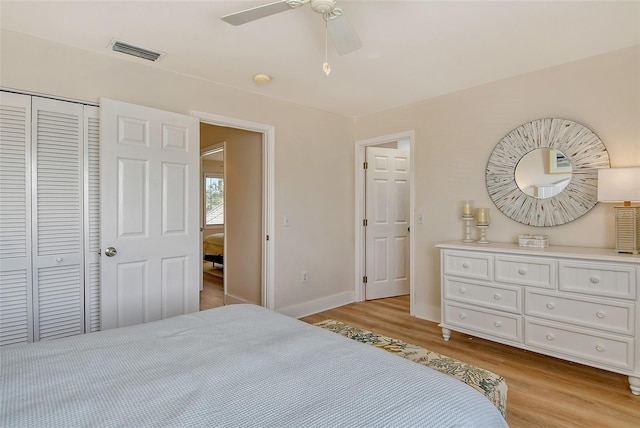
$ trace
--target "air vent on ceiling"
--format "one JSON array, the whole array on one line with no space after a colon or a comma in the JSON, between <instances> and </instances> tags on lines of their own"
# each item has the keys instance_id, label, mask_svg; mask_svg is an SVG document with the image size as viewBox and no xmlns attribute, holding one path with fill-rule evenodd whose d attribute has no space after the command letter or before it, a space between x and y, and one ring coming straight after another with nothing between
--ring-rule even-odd
<instances>
[{"instance_id":1,"label":"air vent on ceiling","mask_svg":"<svg viewBox=\"0 0 640 428\"><path fill-rule=\"evenodd\" d=\"M166 55L164 52L154 51L127 43L119 40L113 39L110 43L111 49L114 51L134 56L148 60L152 61L156 61L160 59Z\"/></svg>"}]
</instances>

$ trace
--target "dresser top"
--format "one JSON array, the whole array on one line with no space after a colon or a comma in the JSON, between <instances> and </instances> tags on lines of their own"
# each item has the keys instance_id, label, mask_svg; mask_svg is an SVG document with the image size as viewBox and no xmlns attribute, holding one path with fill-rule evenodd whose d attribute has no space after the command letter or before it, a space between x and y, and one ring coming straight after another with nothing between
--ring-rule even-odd
<instances>
[{"instance_id":1,"label":"dresser top","mask_svg":"<svg viewBox=\"0 0 640 428\"><path fill-rule=\"evenodd\" d=\"M465 243L461 241L451 241L437 244L436 248L447 249L479 251L491 253L500 253L526 255L531 255L555 257L587 259L605 261L611 261L631 263L640 265L640 255L616 253L614 249L583 247L561 246L549 246L545 248L540 248L522 247L515 243L504 243L494 242L487 244L469 243Z\"/></svg>"}]
</instances>

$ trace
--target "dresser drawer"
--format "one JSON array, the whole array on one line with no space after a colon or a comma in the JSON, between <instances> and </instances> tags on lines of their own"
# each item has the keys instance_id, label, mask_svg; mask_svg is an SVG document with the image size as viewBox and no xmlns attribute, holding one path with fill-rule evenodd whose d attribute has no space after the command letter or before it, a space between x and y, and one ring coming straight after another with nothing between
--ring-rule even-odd
<instances>
[{"instance_id":1,"label":"dresser drawer","mask_svg":"<svg viewBox=\"0 0 640 428\"><path fill-rule=\"evenodd\" d=\"M559 289L565 291L630 299L636 299L636 270L633 265L609 263L566 261L560 261L559 270Z\"/></svg>"},{"instance_id":2,"label":"dresser drawer","mask_svg":"<svg viewBox=\"0 0 640 428\"><path fill-rule=\"evenodd\" d=\"M446 299L459 301L500 310L503 310L520 314L522 306L522 301L521 297L522 289L517 287L498 286L488 283L477 282L451 277L444 277L444 294Z\"/></svg>"},{"instance_id":3,"label":"dresser drawer","mask_svg":"<svg viewBox=\"0 0 640 428\"><path fill-rule=\"evenodd\" d=\"M556 285L556 261L551 259L513 256L496 256L495 263L495 280L504 283L531 286L545 288L554 289Z\"/></svg>"},{"instance_id":4,"label":"dresser drawer","mask_svg":"<svg viewBox=\"0 0 640 428\"><path fill-rule=\"evenodd\" d=\"M547 293L533 290L527 290L525 296L525 314L557 321L566 322L577 325L596 328L602 330L630 335L634 334L635 316L635 305L630 303L599 299L581 298L565 294L560 294L551 292Z\"/></svg>"},{"instance_id":5,"label":"dresser drawer","mask_svg":"<svg viewBox=\"0 0 640 428\"><path fill-rule=\"evenodd\" d=\"M444 251L443 260L443 273L449 275L454 275L469 278L489 280L493 280L493 256L488 254L459 251Z\"/></svg>"},{"instance_id":6,"label":"dresser drawer","mask_svg":"<svg viewBox=\"0 0 640 428\"><path fill-rule=\"evenodd\" d=\"M548 351L563 358L567 356L574 361L590 364L596 363L601 366L606 366L619 369L633 369L634 340L630 338L620 337L603 333L598 333L583 329L575 329L562 325L552 323L533 321L529 319L525 321L525 344Z\"/></svg>"},{"instance_id":7,"label":"dresser drawer","mask_svg":"<svg viewBox=\"0 0 640 428\"><path fill-rule=\"evenodd\" d=\"M484 333L496 337L518 342L522 342L522 318L521 316L498 312L445 301L444 306L444 310L443 323L453 326L457 326L473 332Z\"/></svg>"}]
</instances>

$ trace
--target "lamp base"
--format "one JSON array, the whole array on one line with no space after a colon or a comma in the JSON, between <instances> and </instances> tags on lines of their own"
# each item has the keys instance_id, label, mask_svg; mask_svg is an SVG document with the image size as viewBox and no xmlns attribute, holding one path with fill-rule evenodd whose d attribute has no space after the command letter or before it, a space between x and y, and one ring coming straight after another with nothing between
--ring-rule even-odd
<instances>
[{"instance_id":1,"label":"lamp base","mask_svg":"<svg viewBox=\"0 0 640 428\"><path fill-rule=\"evenodd\" d=\"M618 253L629 253L637 255L640 254L640 206L625 206L621 207L615 207L616 217L616 244L615 251Z\"/></svg>"}]
</instances>

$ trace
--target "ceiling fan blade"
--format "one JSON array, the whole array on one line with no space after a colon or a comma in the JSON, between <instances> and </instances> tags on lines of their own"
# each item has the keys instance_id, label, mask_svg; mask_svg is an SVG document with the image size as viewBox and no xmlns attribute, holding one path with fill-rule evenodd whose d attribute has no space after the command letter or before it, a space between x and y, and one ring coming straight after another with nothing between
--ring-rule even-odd
<instances>
[{"instance_id":1,"label":"ceiling fan blade","mask_svg":"<svg viewBox=\"0 0 640 428\"><path fill-rule=\"evenodd\" d=\"M359 49L362 47L362 43L344 12L343 14L327 21L327 27L331 36L338 54L343 55Z\"/></svg>"},{"instance_id":2,"label":"ceiling fan blade","mask_svg":"<svg viewBox=\"0 0 640 428\"><path fill-rule=\"evenodd\" d=\"M221 19L230 24L236 26L240 25L265 17L289 10L293 9L286 0L279 1L252 8L238 12L223 16Z\"/></svg>"}]
</instances>

